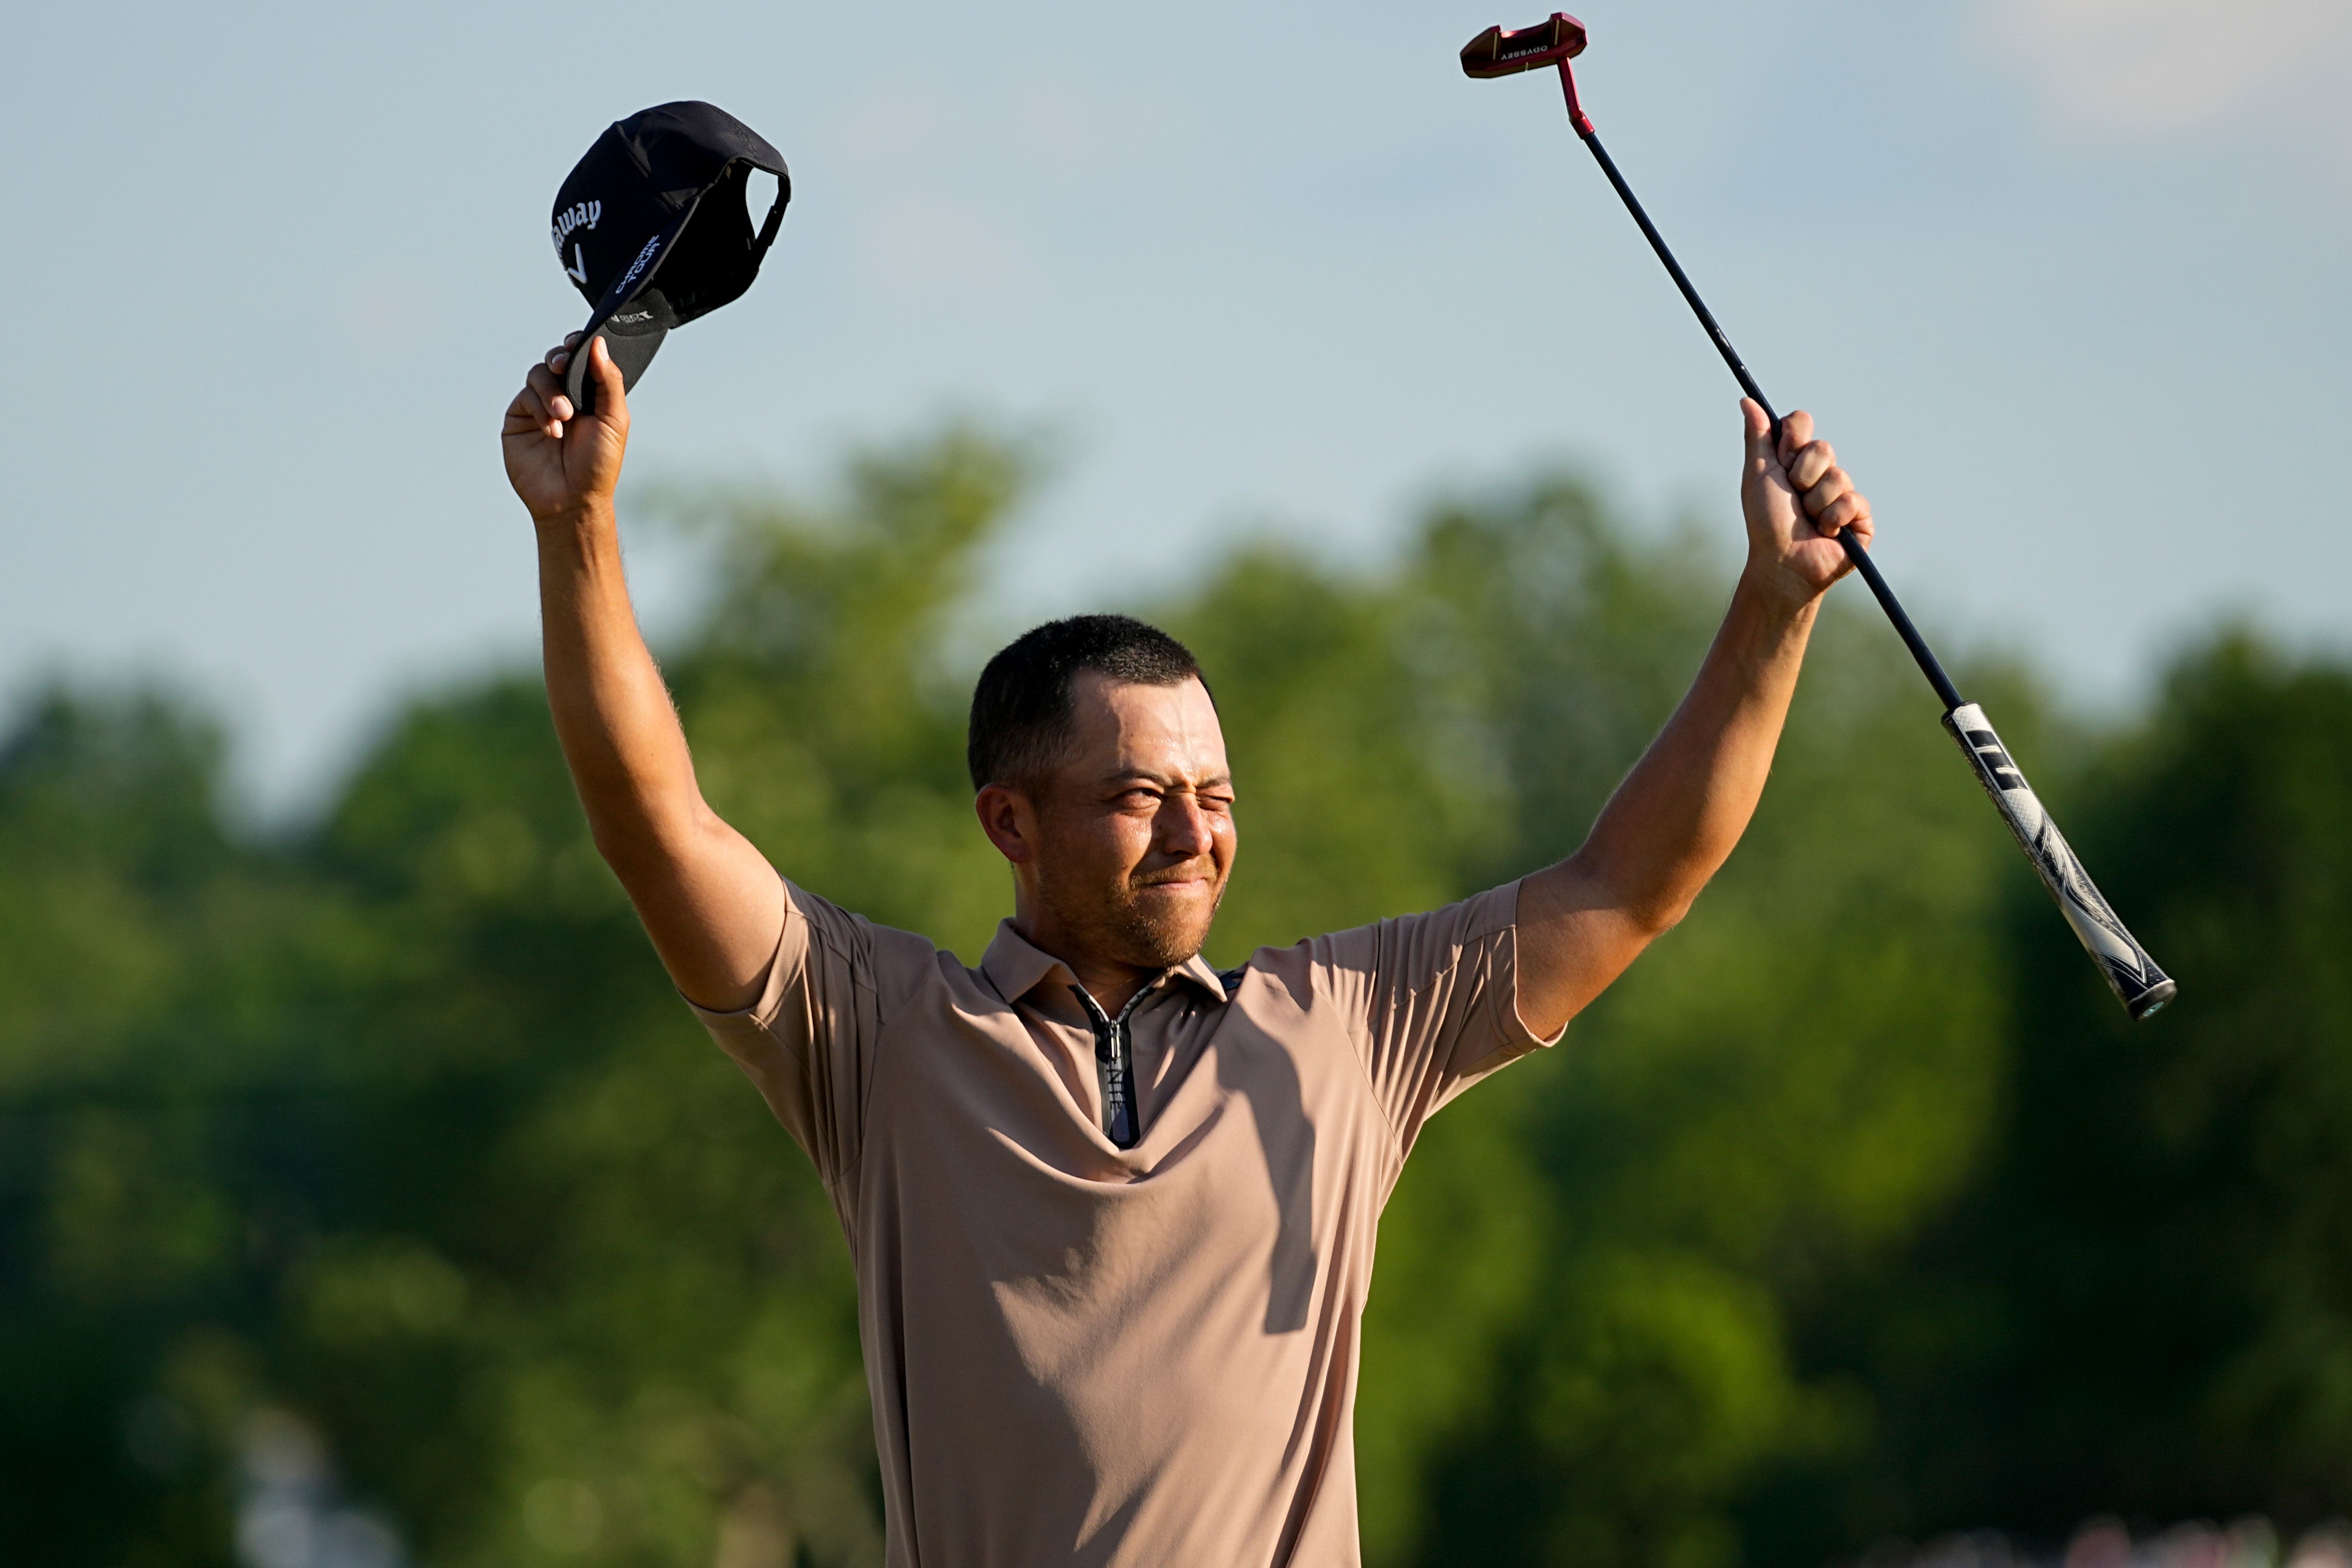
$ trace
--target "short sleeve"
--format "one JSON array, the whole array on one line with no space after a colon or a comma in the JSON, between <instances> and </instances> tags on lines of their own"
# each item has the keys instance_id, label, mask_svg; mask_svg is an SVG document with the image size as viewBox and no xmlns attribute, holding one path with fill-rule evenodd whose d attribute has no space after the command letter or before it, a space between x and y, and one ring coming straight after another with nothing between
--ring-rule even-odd
<instances>
[{"instance_id":1,"label":"short sleeve","mask_svg":"<svg viewBox=\"0 0 2352 1568\"><path fill-rule=\"evenodd\" d=\"M1314 939L1307 944L1316 988L1338 1009L1362 1052L1367 1076L1402 1146L1408 1150L1426 1119L1469 1085L1538 1048L1558 1042L1536 1037L1520 1019L1517 998L1517 915L1518 883L1515 882L1434 911L1395 918Z\"/></svg>"},{"instance_id":2,"label":"short sleeve","mask_svg":"<svg viewBox=\"0 0 2352 1568\"><path fill-rule=\"evenodd\" d=\"M890 1000L933 963L936 950L911 934L881 929L787 881L784 925L756 1002L745 1009L719 1013L688 1002L719 1044L752 1081L781 1124L803 1148L829 1186L837 1184L856 1168L875 1061Z\"/></svg>"}]
</instances>

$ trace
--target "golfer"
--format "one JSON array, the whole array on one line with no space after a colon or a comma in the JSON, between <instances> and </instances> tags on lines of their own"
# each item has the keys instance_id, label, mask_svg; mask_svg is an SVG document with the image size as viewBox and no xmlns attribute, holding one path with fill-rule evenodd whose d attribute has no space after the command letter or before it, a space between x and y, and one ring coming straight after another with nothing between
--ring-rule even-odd
<instances>
[{"instance_id":1,"label":"golfer","mask_svg":"<svg viewBox=\"0 0 2352 1568\"><path fill-rule=\"evenodd\" d=\"M1359 1562L1351 1416L1379 1214L1425 1120L1470 1084L1560 1037L1569 1021L1682 916L1740 837L1765 782L1822 594L1848 567L1837 531L1870 537L1870 507L1799 412L1774 449L1761 409L1744 403L1746 562L1723 623L1686 696L1569 859L1451 906L1267 949L1223 972L1200 956L1237 855L1242 803L1207 674L1165 632L1122 616L1081 616L1030 630L987 663L972 701L968 750L978 825L1013 869L1013 906L975 968L917 935L877 926L788 881L703 801L682 730L626 597L613 503L630 424L621 374L591 340L596 413L577 413L561 390L570 343L532 369L503 421L506 471L537 527L546 681L556 727L594 835L679 990L815 1164L854 1259L892 1568L1034 1568L1060 1564L1336 1567Z\"/></svg>"}]
</instances>

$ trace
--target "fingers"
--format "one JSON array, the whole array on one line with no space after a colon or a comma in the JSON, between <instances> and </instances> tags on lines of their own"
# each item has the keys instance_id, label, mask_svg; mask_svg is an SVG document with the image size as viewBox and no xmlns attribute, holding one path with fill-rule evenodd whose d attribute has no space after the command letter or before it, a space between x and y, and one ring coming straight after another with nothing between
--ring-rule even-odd
<instances>
[{"instance_id":1,"label":"fingers","mask_svg":"<svg viewBox=\"0 0 2352 1568\"><path fill-rule=\"evenodd\" d=\"M1807 515L1818 522L1843 499L1855 494L1851 476L1843 469L1832 465L1819 469L1810 483L1801 486L1801 503Z\"/></svg>"},{"instance_id":2,"label":"fingers","mask_svg":"<svg viewBox=\"0 0 2352 1568\"><path fill-rule=\"evenodd\" d=\"M595 407L603 418L625 424L627 419L625 380L602 336L591 341L589 374L595 386Z\"/></svg>"},{"instance_id":3,"label":"fingers","mask_svg":"<svg viewBox=\"0 0 2352 1568\"><path fill-rule=\"evenodd\" d=\"M1811 492L1835 467L1835 453L1828 443L1815 439L1815 421L1807 410L1793 410L1783 422L1779 454L1793 487L1801 492Z\"/></svg>"},{"instance_id":4,"label":"fingers","mask_svg":"<svg viewBox=\"0 0 2352 1568\"><path fill-rule=\"evenodd\" d=\"M502 434L512 435L536 430L545 433L551 426L542 402L527 385L510 403L503 418Z\"/></svg>"},{"instance_id":5,"label":"fingers","mask_svg":"<svg viewBox=\"0 0 2352 1568\"><path fill-rule=\"evenodd\" d=\"M1788 466L1792 486L1801 491L1810 491L1823 483L1829 475L1837 472L1834 451L1828 442L1812 441L1799 446Z\"/></svg>"},{"instance_id":6,"label":"fingers","mask_svg":"<svg viewBox=\"0 0 2352 1568\"><path fill-rule=\"evenodd\" d=\"M562 439L564 424L575 413L557 373L543 363L533 367L506 412L503 429L512 435L534 429L550 439Z\"/></svg>"},{"instance_id":7,"label":"fingers","mask_svg":"<svg viewBox=\"0 0 2352 1568\"><path fill-rule=\"evenodd\" d=\"M1739 404L1742 413L1748 467L1759 477L1768 472L1771 465L1769 422L1759 404L1751 399L1742 398Z\"/></svg>"},{"instance_id":8,"label":"fingers","mask_svg":"<svg viewBox=\"0 0 2352 1568\"><path fill-rule=\"evenodd\" d=\"M552 439L562 439L564 425L579 413L565 391L565 372L583 334L577 331L568 334L562 344L549 350L527 375L525 385L508 410L505 424L511 433L534 428ZM601 337L591 342L590 372L597 391L597 405L607 416L626 421L623 378Z\"/></svg>"},{"instance_id":9,"label":"fingers","mask_svg":"<svg viewBox=\"0 0 2352 1568\"><path fill-rule=\"evenodd\" d=\"M546 399L539 389L526 383L513 400L506 413L503 429L509 434L535 429L545 434L560 438L562 426L549 413Z\"/></svg>"},{"instance_id":10,"label":"fingers","mask_svg":"<svg viewBox=\"0 0 2352 1568\"><path fill-rule=\"evenodd\" d=\"M1813 464L1815 470L1809 483L1800 480L1798 484L1807 515L1818 520L1832 504L1853 490L1853 479L1845 471L1833 465L1824 467Z\"/></svg>"},{"instance_id":11,"label":"fingers","mask_svg":"<svg viewBox=\"0 0 2352 1568\"><path fill-rule=\"evenodd\" d=\"M1848 486L1844 492L1815 511L1813 507L1811 491L1807 495L1807 508L1818 530L1824 536L1833 536L1843 529L1853 528L1865 541L1869 536L1870 507L1866 497Z\"/></svg>"},{"instance_id":12,"label":"fingers","mask_svg":"<svg viewBox=\"0 0 2352 1568\"><path fill-rule=\"evenodd\" d=\"M1848 534L1865 548L1874 540L1874 520L1871 513L1867 500L1856 493L1853 498L1859 506L1857 514L1845 520L1838 531Z\"/></svg>"},{"instance_id":13,"label":"fingers","mask_svg":"<svg viewBox=\"0 0 2352 1568\"><path fill-rule=\"evenodd\" d=\"M570 398L565 392L563 381L556 370L543 364L532 368L526 378L526 391L537 395L549 419L560 424L572 419L575 412Z\"/></svg>"},{"instance_id":14,"label":"fingers","mask_svg":"<svg viewBox=\"0 0 2352 1568\"><path fill-rule=\"evenodd\" d=\"M1785 468L1792 465L1800 450L1812 442L1815 423L1809 412L1801 409L1792 412L1783 420L1778 455Z\"/></svg>"},{"instance_id":15,"label":"fingers","mask_svg":"<svg viewBox=\"0 0 2352 1568\"><path fill-rule=\"evenodd\" d=\"M1853 485L1850 477L1843 469L1831 468L1819 484L1802 493L1802 506L1819 533L1828 538L1851 528L1866 542L1869 538L1871 512L1868 501Z\"/></svg>"},{"instance_id":16,"label":"fingers","mask_svg":"<svg viewBox=\"0 0 2352 1568\"><path fill-rule=\"evenodd\" d=\"M1854 487L1851 476L1837 465L1834 450L1829 442L1814 439L1815 423L1808 412L1801 410L1792 412L1783 423L1780 453L1792 487L1800 493L1804 512L1822 535L1831 537L1847 528L1855 528L1862 538L1868 538L1869 504Z\"/></svg>"}]
</instances>

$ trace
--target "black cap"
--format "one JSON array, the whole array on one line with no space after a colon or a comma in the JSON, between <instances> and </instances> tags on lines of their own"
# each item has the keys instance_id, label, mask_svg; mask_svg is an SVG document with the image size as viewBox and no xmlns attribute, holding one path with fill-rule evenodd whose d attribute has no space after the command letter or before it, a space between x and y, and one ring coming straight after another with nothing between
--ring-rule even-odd
<instances>
[{"instance_id":1,"label":"black cap","mask_svg":"<svg viewBox=\"0 0 2352 1568\"><path fill-rule=\"evenodd\" d=\"M747 291L779 229L790 194L790 177L782 156L762 138L714 105L688 99L649 108L609 126L562 183L554 204L551 235L567 273L593 308L567 371L567 391L576 409L590 411L594 398L585 374L592 340L602 336L627 386L633 388L668 329L723 306ZM752 231L746 186L752 170L773 173L779 183L774 203L757 234Z\"/></svg>"}]
</instances>

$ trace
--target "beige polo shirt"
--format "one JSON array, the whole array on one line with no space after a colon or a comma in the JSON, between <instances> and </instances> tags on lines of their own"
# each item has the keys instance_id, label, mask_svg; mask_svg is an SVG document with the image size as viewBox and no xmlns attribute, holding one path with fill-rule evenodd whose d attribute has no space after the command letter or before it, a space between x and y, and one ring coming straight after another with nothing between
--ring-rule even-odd
<instances>
[{"instance_id":1,"label":"beige polo shirt","mask_svg":"<svg viewBox=\"0 0 2352 1568\"><path fill-rule=\"evenodd\" d=\"M1259 952L1222 977L1198 956L1160 977L1129 1018L1142 1136L1122 1151L1104 1133L1094 1037L1066 967L1003 925L975 970L919 936L874 925L789 883L786 925L758 1004L740 1013L698 1012L826 1180L854 1258L893 1568L1040 1568L1046 1564L1340 1565L1359 1563L1351 1415L1378 1217L1424 1120L1466 1085L1537 1047L1515 1005L1516 883L1448 907Z\"/></svg>"}]
</instances>

